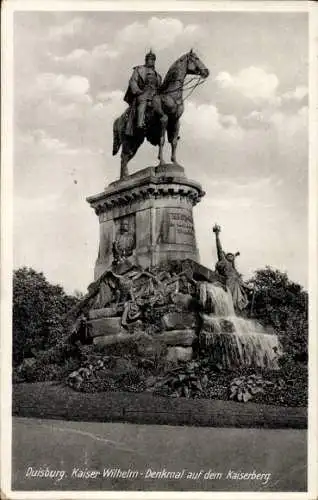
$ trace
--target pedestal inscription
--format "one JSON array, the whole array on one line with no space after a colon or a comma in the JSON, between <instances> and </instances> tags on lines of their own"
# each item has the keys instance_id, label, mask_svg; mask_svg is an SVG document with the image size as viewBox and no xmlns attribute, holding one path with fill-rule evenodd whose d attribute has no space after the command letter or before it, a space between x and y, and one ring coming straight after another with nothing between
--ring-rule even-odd
<instances>
[{"instance_id":1,"label":"pedestal inscription","mask_svg":"<svg viewBox=\"0 0 318 500\"><path fill-rule=\"evenodd\" d=\"M190 246L195 245L195 236L193 220L192 209L188 208L172 207L164 208L157 209L157 217L158 221L162 220L161 230L159 232L159 242L166 243L186 245Z\"/></svg>"}]
</instances>

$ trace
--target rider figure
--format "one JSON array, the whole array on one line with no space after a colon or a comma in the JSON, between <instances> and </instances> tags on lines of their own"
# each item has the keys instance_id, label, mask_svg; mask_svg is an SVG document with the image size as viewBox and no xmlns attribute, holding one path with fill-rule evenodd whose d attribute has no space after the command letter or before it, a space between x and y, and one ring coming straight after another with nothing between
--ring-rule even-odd
<instances>
[{"instance_id":1,"label":"rider figure","mask_svg":"<svg viewBox=\"0 0 318 500\"><path fill-rule=\"evenodd\" d=\"M127 126L127 131L131 136L133 133L133 120L136 113L137 115L137 127L139 130L144 128L145 124L145 115L147 106L151 106L152 99L158 92L161 85L162 79L159 73L155 69L156 55L151 51L145 55L145 65L136 66L130 79L128 88L124 97L124 101L130 105L131 109Z\"/></svg>"}]
</instances>

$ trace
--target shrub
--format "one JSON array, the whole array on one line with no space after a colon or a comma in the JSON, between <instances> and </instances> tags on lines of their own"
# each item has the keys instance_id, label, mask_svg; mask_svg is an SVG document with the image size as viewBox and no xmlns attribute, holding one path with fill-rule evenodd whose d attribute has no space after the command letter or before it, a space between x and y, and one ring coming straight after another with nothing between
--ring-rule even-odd
<instances>
[{"instance_id":1,"label":"shrub","mask_svg":"<svg viewBox=\"0 0 318 500\"><path fill-rule=\"evenodd\" d=\"M40 362L35 359L26 358L19 368L15 370L15 374L14 378L19 381L30 382L41 382L57 380L61 380L64 375L65 368L53 363L44 363Z\"/></svg>"},{"instance_id":2,"label":"shrub","mask_svg":"<svg viewBox=\"0 0 318 500\"><path fill-rule=\"evenodd\" d=\"M68 375L65 383L75 390L86 392L99 392L107 390L121 390L125 391L136 390L141 391L142 387L139 387L141 380L140 372L128 357L116 356L112 356L95 353L88 355L83 365Z\"/></svg>"},{"instance_id":3,"label":"shrub","mask_svg":"<svg viewBox=\"0 0 318 500\"><path fill-rule=\"evenodd\" d=\"M290 358L291 362L299 361L307 363L308 355L308 294L300 285L289 280L287 274L271 268L267 266L265 269L257 270L254 276L250 281L254 288L254 292L249 306L253 317L259 321L265 326L273 328L277 333L283 348L285 358Z\"/></svg>"},{"instance_id":4,"label":"shrub","mask_svg":"<svg viewBox=\"0 0 318 500\"><path fill-rule=\"evenodd\" d=\"M246 402L250 400L257 394L265 392L265 388L270 385L273 385L273 383L269 381L263 379L262 376L254 374L254 375L245 376L237 377L232 380L230 384L230 393L229 398L234 399L241 402Z\"/></svg>"},{"instance_id":5,"label":"shrub","mask_svg":"<svg viewBox=\"0 0 318 500\"><path fill-rule=\"evenodd\" d=\"M200 364L194 361L193 362L187 363L176 368L168 371L161 376L157 377L150 377L146 383L148 391L168 395L172 397L179 397L194 398L204 393L208 385L208 377L206 373L200 372Z\"/></svg>"},{"instance_id":6,"label":"shrub","mask_svg":"<svg viewBox=\"0 0 318 500\"><path fill-rule=\"evenodd\" d=\"M68 334L69 326L69 321L66 317L66 313L77 303L78 299L70 296L66 294L61 286L50 284L46 279L44 275L30 268L24 267L14 271L13 280L13 365L17 366L26 358L34 357L40 351L46 350L53 346L65 336Z\"/></svg>"}]
</instances>

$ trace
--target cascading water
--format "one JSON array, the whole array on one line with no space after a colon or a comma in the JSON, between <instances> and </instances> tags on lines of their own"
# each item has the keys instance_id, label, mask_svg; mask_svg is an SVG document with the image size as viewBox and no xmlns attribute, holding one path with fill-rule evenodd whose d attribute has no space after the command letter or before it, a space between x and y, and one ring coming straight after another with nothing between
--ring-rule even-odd
<instances>
[{"instance_id":1,"label":"cascading water","mask_svg":"<svg viewBox=\"0 0 318 500\"><path fill-rule=\"evenodd\" d=\"M200 336L201 343L208 348L216 362L227 368L232 368L243 365L247 366L271 369L279 369L278 360L281 350L278 340L277 335L268 332L258 323L254 320L236 316L234 309L231 293L220 286L206 282L200 284L200 301L203 308L202 319L202 324Z\"/></svg>"},{"instance_id":2,"label":"cascading water","mask_svg":"<svg viewBox=\"0 0 318 500\"><path fill-rule=\"evenodd\" d=\"M233 316L235 315L233 303L231 294L223 289L223 287L221 286L214 285L208 282L203 282L200 286L200 301L205 311L213 313L217 316Z\"/></svg>"}]
</instances>

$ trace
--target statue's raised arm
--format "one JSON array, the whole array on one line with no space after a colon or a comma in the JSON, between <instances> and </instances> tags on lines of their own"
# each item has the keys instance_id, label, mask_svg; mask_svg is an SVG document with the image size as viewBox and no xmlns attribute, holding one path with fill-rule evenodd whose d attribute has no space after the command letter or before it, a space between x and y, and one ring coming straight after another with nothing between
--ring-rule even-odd
<instances>
[{"instance_id":1,"label":"statue's raised arm","mask_svg":"<svg viewBox=\"0 0 318 500\"><path fill-rule=\"evenodd\" d=\"M225 258L225 254L222 247L219 235L220 231L221 233L221 228L219 225L215 224L213 228L213 232L215 233L216 241L217 252L218 260L221 260Z\"/></svg>"}]
</instances>

